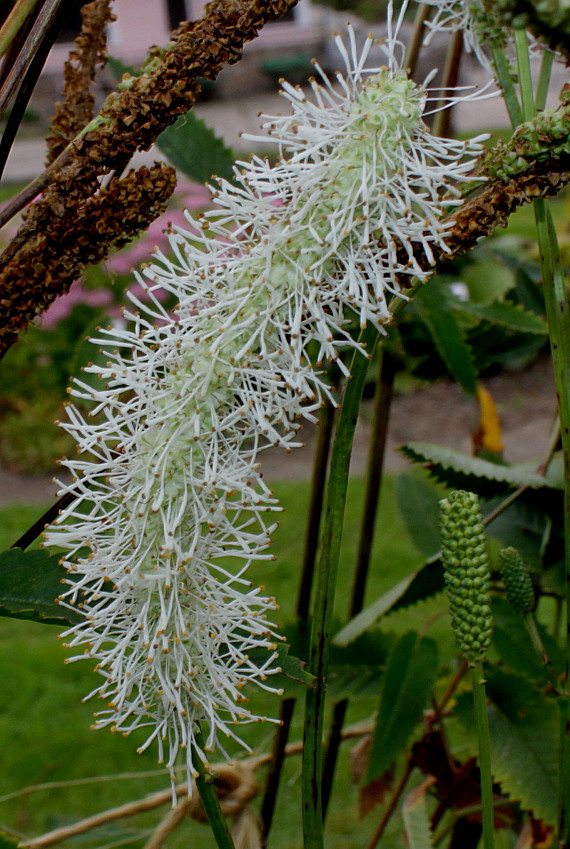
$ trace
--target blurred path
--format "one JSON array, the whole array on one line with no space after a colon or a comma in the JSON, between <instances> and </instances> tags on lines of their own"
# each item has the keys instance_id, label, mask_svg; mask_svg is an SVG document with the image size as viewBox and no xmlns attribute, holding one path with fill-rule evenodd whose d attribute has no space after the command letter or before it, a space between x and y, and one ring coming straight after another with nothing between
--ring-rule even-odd
<instances>
[{"instance_id":1,"label":"blurred path","mask_svg":"<svg viewBox=\"0 0 570 849\"><path fill-rule=\"evenodd\" d=\"M410 440L436 443L468 453L472 452L470 436L478 427L478 406L464 395L458 386L445 380L433 385L397 396L393 402L385 467L388 473L399 473L409 468L409 464L397 449ZM483 381L496 402L502 425L506 460L513 463L542 458L547 448L556 407L556 401L549 357L543 356L529 369L519 372L505 372ZM306 445L287 454L282 449L270 449L262 453L264 476L269 481L306 479L310 476L316 433L315 426L305 425L298 438ZM0 469L0 507L13 503L44 504L55 498L56 488L49 478L36 478L25 477ZM372 410L372 402L365 402L357 430L350 474L361 476L365 474Z\"/></svg>"}]
</instances>

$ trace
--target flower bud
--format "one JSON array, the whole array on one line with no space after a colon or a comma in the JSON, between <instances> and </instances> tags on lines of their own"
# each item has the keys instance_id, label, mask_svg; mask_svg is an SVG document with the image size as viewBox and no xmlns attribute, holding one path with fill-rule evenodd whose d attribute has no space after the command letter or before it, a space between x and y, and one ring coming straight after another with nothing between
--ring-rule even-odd
<instances>
[{"instance_id":1,"label":"flower bud","mask_svg":"<svg viewBox=\"0 0 570 849\"><path fill-rule=\"evenodd\" d=\"M499 556L499 567L505 588L508 600L516 612L524 616L532 612L535 606L535 596L530 575L520 554L515 548L509 547L500 551Z\"/></svg>"},{"instance_id":2,"label":"flower bud","mask_svg":"<svg viewBox=\"0 0 570 849\"><path fill-rule=\"evenodd\" d=\"M491 643L492 633L492 620L489 593L489 572L484 531L477 496L473 493L457 490L450 493L449 497L441 502L440 518L445 587L448 598L453 630L460 649L467 660L472 664L484 659Z\"/></svg>"}]
</instances>

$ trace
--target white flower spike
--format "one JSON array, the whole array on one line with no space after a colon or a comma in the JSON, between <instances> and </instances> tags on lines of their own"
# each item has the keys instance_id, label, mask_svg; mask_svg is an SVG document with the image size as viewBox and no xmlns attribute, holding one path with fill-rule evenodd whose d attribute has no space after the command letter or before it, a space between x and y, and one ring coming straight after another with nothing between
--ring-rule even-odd
<instances>
[{"instance_id":1,"label":"white flower spike","mask_svg":"<svg viewBox=\"0 0 570 849\"><path fill-rule=\"evenodd\" d=\"M105 680L94 693L107 703L96 719L96 727L109 726L126 734L141 726L149 729L144 748L155 739L172 772L182 750L190 774L193 755L203 759L240 725L258 719L249 712L242 688L250 682L271 690L271 674L277 671L274 627L266 618L276 603L248 582L246 572L252 561L268 559L272 525L266 522L279 505L261 477L259 455L268 444L294 448L300 418L312 419L330 390L319 366L324 359L338 359L338 346L358 347L350 334L350 314L381 329L390 319L388 296L401 293L402 280L428 276L418 261L418 251L432 261L435 251L445 250L444 214L461 202L457 185L467 179L482 139L460 142L432 137L422 119L430 99L427 89L408 80L401 66L403 50L390 19L388 39L378 45L370 37L359 52L353 31L337 42L346 70L332 81L317 67L310 97L286 82L282 88L292 114L268 119L265 128L279 149L275 167L257 157L242 165L234 186L222 181L215 195L217 209L171 234L171 257L160 255L138 278L148 291L151 306L134 302L141 312L127 312L128 329L103 330L96 341L108 352L109 364L88 368L104 389L76 381L71 393L94 404L88 419L70 405L67 429L77 440L80 458L63 461L75 478L69 488L77 497L47 532L47 543L64 548L69 585L60 602L82 612L84 619L65 634L70 646L82 646ZM159 288L172 293L179 304L173 316L152 295ZM198 722L205 724L204 749L194 739ZM375 50L385 64L367 68Z\"/></svg>"}]
</instances>

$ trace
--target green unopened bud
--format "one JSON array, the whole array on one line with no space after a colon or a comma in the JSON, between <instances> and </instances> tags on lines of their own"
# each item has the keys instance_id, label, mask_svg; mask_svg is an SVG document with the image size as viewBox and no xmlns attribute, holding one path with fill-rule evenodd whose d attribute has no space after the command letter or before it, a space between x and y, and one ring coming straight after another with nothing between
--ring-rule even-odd
<instances>
[{"instance_id":1,"label":"green unopened bud","mask_svg":"<svg viewBox=\"0 0 570 849\"><path fill-rule=\"evenodd\" d=\"M535 605L535 596L530 575L520 554L515 548L511 547L499 551L499 567L505 587L507 598L514 609L523 616L531 613Z\"/></svg>"},{"instance_id":2,"label":"green unopened bud","mask_svg":"<svg viewBox=\"0 0 570 849\"><path fill-rule=\"evenodd\" d=\"M484 530L477 496L472 493L458 490L450 493L449 497L441 502L441 512L440 516L445 588L449 601L452 627L458 644L465 658L473 664L484 659L492 640L492 620L489 593L489 569Z\"/></svg>"}]
</instances>

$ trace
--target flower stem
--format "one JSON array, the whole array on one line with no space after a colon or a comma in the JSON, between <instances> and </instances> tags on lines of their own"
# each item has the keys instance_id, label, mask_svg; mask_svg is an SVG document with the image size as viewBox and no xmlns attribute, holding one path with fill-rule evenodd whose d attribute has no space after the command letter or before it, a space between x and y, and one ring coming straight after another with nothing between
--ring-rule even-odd
<instances>
[{"instance_id":1,"label":"flower stem","mask_svg":"<svg viewBox=\"0 0 570 849\"><path fill-rule=\"evenodd\" d=\"M499 83L502 90L505 103L513 128L517 127L523 120L521 108L512 78L508 60L503 50L499 48L492 46L492 56Z\"/></svg>"},{"instance_id":2,"label":"flower stem","mask_svg":"<svg viewBox=\"0 0 570 849\"><path fill-rule=\"evenodd\" d=\"M365 502L362 514L356 564L353 580L348 616L350 620L361 611L363 606L368 575L383 471L394 382L397 371L396 361L384 345L380 350L379 367L376 384L372 430L368 456ZM324 761L322 793L323 817L326 813L332 789L337 758L342 738L342 730L348 705L348 699L342 699L334 705L331 725L327 740Z\"/></svg>"},{"instance_id":3,"label":"flower stem","mask_svg":"<svg viewBox=\"0 0 570 849\"><path fill-rule=\"evenodd\" d=\"M321 521L327 470L335 416L335 409L331 402L327 401L321 412L319 423L318 435L313 464L309 513L305 538L301 575L297 597L296 612L300 643L306 644L305 636L308 631L308 621L310 610L310 602ZM280 725L275 735L273 748L261 810L264 840L267 839L273 818L285 755L285 750L294 713L296 697L282 699L280 711Z\"/></svg>"},{"instance_id":4,"label":"flower stem","mask_svg":"<svg viewBox=\"0 0 570 849\"><path fill-rule=\"evenodd\" d=\"M564 480L565 484L564 507L566 597L566 623L570 601L570 398L568 382L570 378L570 325L567 318L570 305L566 296L564 275L560 260L557 240L550 211L543 198L538 198L534 204L542 272L542 277L559 409L564 466ZM570 839L570 714L569 694L564 690L560 695L560 709L561 713L559 827L559 848L567 846ZM568 674L570 670L570 637L567 626L563 630L566 635L566 669L564 680L568 682Z\"/></svg>"},{"instance_id":5,"label":"flower stem","mask_svg":"<svg viewBox=\"0 0 570 849\"><path fill-rule=\"evenodd\" d=\"M26 20L36 5L36 0L16 0L11 11L0 30L0 56L4 56L21 29L24 25Z\"/></svg>"},{"instance_id":6,"label":"flower stem","mask_svg":"<svg viewBox=\"0 0 570 849\"><path fill-rule=\"evenodd\" d=\"M494 813L490 745L488 719L486 705L485 681L482 662L478 661L472 668L473 691L476 725L479 744L480 779L481 789L483 832L483 849L494 849Z\"/></svg>"},{"instance_id":7,"label":"flower stem","mask_svg":"<svg viewBox=\"0 0 570 849\"><path fill-rule=\"evenodd\" d=\"M193 765L197 773L195 781L210 826L214 835L218 849L236 849L226 819L221 810L219 799L215 787L216 773L211 771L201 760L197 755L193 759ZM202 735L200 731L196 736L196 743L201 747Z\"/></svg>"},{"instance_id":8,"label":"flower stem","mask_svg":"<svg viewBox=\"0 0 570 849\"><path fill-rule=\"evenodd\" d=\"M541 110L545 109L552 68L554 60L554 54L551 50L544 49L542 55L539 77L536 90L535 101L536 109Z\"/></svg>"},{"instance_id":9,"label":"flower stem","mask_svg":"<svg viewBox=\"0 0 570 849\"><path fill-rule=\"evenodd\" d=\"M359 407L368 369L369 359L377 339L377 330L369 323L358 341L367 350L368 358L356 350L350 368L351 377L346 384L332 452L326 500L325 518L315 593L308 671L316 678L316 686L307 691L305 717L302 790L303 796L303 825L305 849L323 849L322 794L322 740L326 682L332 617L341 538L348 481L349 466Z\"/></svg>"},{"instance_id":10,"label":"flower stem","mask_svg":"<svg viewBox=\"0 0 570 849\"><path fill-rule=\"evenodd\" d=\"M570 309L557 238L550 210L543 198L537 198L534 202L534 208L544 293L560 419L561 438L564 461L564 513L566 596L566 625L570 601L570 373L570 326L568 310ZM564 690L559 693L560 719L560 766L558 847L567 847L570 839L570 701L566 683ZM521 77L521 89L525 106L525 118L534 117L535 105L530 112L531 94L524 91L531 85L525 68L528 63L528 42L517 35L517 55ZM566 626L566 667L564 680L568 681L570 669L570 635ZM543 101L547 95L541 89L540 96Z\"/></svg>"}]
</instances>

